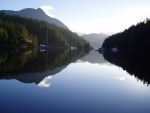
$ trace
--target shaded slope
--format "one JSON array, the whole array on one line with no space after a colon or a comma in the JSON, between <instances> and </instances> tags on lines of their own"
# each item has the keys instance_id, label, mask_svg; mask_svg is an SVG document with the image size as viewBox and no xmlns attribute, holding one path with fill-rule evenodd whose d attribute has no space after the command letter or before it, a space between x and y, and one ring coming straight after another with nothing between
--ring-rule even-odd
<instances>
[{"instance_id":1,"label":"shaded slope","mask_svg":"<svg viewBox=\"0 0 150 113\"><path fill-rule=\"evenodd\" d=\"M99 34L93 33L92 34L84 35L80 36L82 37L86 40L89 41L90 45L96 49L97 49L102 46L102 44L106 37L107 39L108 35L103 34Z\"/></svg>"},{"instance_id":2,"label":"shaded slope","mask_svg":"<svg viewBox=\"0 0 150 113\"><path fill-rule=\"evenodd\" d=\"M5 10L1 10L3 11L7 14L14 15L18 15L18 16L30 18L35 19L47 21L49 23L57 25L58 27L62 27L66 29L67 29L69 28L60 21L58 19L52 18L46 15L44 11L40 8L37 9L27 8L19 11Z\"/></svg>"}]
</instances>

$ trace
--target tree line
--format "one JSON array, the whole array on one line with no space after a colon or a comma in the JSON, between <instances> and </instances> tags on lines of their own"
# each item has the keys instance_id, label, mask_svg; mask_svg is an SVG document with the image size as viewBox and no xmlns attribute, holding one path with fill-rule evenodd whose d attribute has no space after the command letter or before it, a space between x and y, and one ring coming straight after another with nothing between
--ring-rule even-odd
<instances>
[{"instance_id":1,"label":"tree line","mask_svg":"<svg viewBox=\"0 0 150 113\"><path fill-rule=\"evenodd\" d=\"M129 28L125 30L124 31L113 35L105 39L102 46L103 48L108 49L115 47L116 47L121 50L131 52L137 52L135 51L141 52L147 50L149 50L150 48L150 21L148 18L142 22L138 23L137 25L133 25Z\"/></svg>"},{"instance_id":2,"label":"tree line","mask_svg":"<svg viewBox=\"0 0 150 113\"><path fill-rule=\"evenodd\" d=\"M67 29L58 27L56 25L52 24L49 23L45 21L22 17L12 15L8 15L3 12L0 12L0 44L3 45L28 45L37 46L41 44L45 44L48 39L48 44L53 46L56 47L68 47L76 45L77 47L82 48L89 48L90 44L75 33Z\"/></svg>"}]
</instances>

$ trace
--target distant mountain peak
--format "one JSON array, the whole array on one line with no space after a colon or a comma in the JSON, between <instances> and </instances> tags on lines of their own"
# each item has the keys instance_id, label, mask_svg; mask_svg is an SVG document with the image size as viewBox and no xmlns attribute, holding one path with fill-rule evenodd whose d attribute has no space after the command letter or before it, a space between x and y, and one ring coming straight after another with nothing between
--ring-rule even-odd
<instances>
[{"instance_id":1,"label":"distant mountain peak","mask_svg":"<svg viewBox=\"0 0 150 113\"><path fill-rule=\"evenodd\" d=\"M16 12L30 12L28 11L32 12L36 10L32 8L26 8L24 9L23 9L19 11ZM10 9L9 11L11 11ZM6 9L6 11L7 11L7 10Z\"/></svg>"},{"instance_id":2,"label":"distant mountain peak","mask_svg":"<svg viewBox=\"0 0 150 113\"><path fill-rule=\"evenodd\" d=\"M7 14L13 15L17 15L23 17L35 19L47 21L49 23L57 25L55 26L66 28L64 29L69 29L67 26L57 19L56 18L52 18L47 15L46 14L41 8L36 9L32 8L27 8L23 9L19 11L5 10L1 10Z\"/></svg>"},{"instance_id":3,"label":"distant mountain peak","mask_svg":"<svg viewBox=\"0 0 150 113\"><path fill-rule=\"evenodd\" d=\"M44 11L40 8L37 8L37 10L42 11Z\"/></svg>"},{"instance_id":4,"label":"distant mountain peak","mask_svg":"<svg viewBox=\"0 0 150 113\"><path fill-rule=\"evenodd\" d=\"M37 11L41 13L45 13L44 14L46 13L40 8L38 8Z\"/></svg>"},{"instance_id":5,"label":"distant mountain peak","mask_svg":"<svg viewBox=\"0 0 150 113\"><path fill-rule=\"evenodd\" d=\"M17 12L21 12L21 17L23 14L30 15L38 15L42 17L47 16L44 11L40 8L36 9L32 8L27 8L23 9ZM35 16L34 16L35 18L37 17Z\"/></svg>"},{"instance_id":6,"label":"distant mountain peak","mask_svg":"<svg viewBox=\"0 0 150 113\"><path fill-rule=\"evenodd\" d=\"M102 46L102 44L106 37L107 39L108 35L100 33L99 34L97 33L92 33L90 34L82 35L81 37L90 42L90 45L96 49L97 49Z\"/></svg>"}]
</instances>

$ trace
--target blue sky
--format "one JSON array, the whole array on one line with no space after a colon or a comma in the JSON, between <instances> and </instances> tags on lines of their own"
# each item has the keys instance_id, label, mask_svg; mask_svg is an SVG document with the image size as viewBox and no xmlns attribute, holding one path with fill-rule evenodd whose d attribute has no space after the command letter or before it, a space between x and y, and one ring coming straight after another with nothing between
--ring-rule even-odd
<instances>
[{"instance_id":1,"label":"blue sky","mask_svg":"<svg viewBox=\"0 0 150 113\"><path fill-rule=\"evenodd\" d=\"M135 24L148 17L150 18L150 0L25 0L2 0L0 6L0 10L20 10L26 8L37 8L41 7L46 13L52 17L59 19L61 21L70 28L73 32L90 33L97 33L120 32L134 24Z\"/></svg>"}]
</instances>

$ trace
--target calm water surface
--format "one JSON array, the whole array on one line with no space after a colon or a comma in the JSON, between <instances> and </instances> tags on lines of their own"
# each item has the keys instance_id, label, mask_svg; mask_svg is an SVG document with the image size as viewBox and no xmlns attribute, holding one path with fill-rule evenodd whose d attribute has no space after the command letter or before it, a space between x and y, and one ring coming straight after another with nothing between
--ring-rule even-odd
<instances>
[{"instance_id":1,"label":"calm water surface","mask_svg":"<svg viewBox=\"0 0 150 113\"><path fill-rule=\"evenodd\" d=\"M104 60L103 56L97 52L91 51L87 56L85 52L66 51L48 52L44 52L19 51L11 52L5 53L7 57L5 58L2 51L0 64L1 68L0 89L0 113L150 113L150 88L148 84L135 77L124 70L120 67L114 65ZM16 55L16 57L9 57L12 53Z\"/></svg>"}]
</instances>

